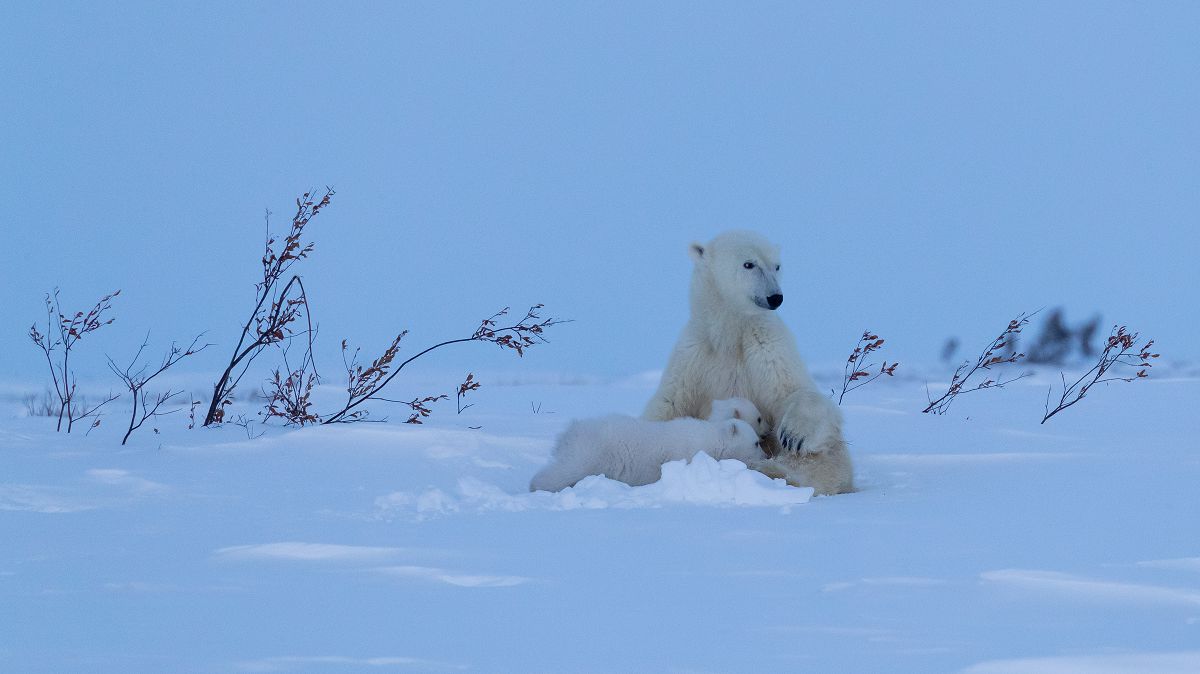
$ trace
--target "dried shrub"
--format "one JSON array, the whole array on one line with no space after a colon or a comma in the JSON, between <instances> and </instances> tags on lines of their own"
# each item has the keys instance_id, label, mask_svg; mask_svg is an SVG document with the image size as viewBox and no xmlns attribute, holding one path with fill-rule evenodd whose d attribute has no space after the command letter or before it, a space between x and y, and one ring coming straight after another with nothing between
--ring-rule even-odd
<instances>
[{"instance_id":1,"label":"dried shrub","mask_svg":"<svg viewBox=\"0 0 1200 674\"><path fill-rule=\"evenodd\" d=\"M112 395L91 406L76 395L77 380L70 367L71 351L83 337L113 322L113 318L104 319L105 313L111 309L111 300L120 294L120 289L103 297L87 312L81 311L69 316L63 313L59 299L59 288L45 296L46 318L46 333L39 331L36 323L31 326L28 334L31 339L44 353L51 375L58 407L56 413L49 416L57 416L56 430L62 431L65 418L67 432L71 431L75 422L95 416L91 429L99 425L98 411L105 405L120 396Z\"/></svg>"},{"instance_id":2,"label":"dried shrub","mask_svg":"<svg viewBox=\"0 0 1200 674\"><path fill-rule=\"evenodd\" d=\"M1005 350L1014 339L1029 322L1029 317L1023 312L1008 324L1004 331L988 345L974 363L966 361L956 368L947 391L937 399L931 399L922 413L944 414L958 395L986 389L999 388L1026 377L1028 372L1006 379L1001 374L968 388L967 384L971 377L981 370L991 372L994 367L1015 363L1025 356L1024 354Z\"/></svg>"},{"instance_id":3,"label":"dried shrub","mask_svg":"<svg viewBox=\"0 0 1200 674\"><path fill-rule=\"evenodd\" d=\"M206 349L211 344L197 345L203 335L199 335L186 347L181 347L173 342L157 368L151 372L147 372L149 364L137 366L149 341L149 333L126 368L120 368L111 358L107 359L110 370L122 381L132 398L132 406L129 424L121 442L124 446L132 433L139 428L147 421L159 416L164 416L183 410L182 406L163 411L163 406L170 404L175 399L185 393L181 390L174 391L169 388L165 391L151 394L146 387L151 381L183 359Z\"/></svg>"},{"instance_id":4,"label":"dried shrub","mask_svg":"<svg viewBox=\"0 0 1200 674\"><path fill-rule=\"evenodd\" d=\"M21 400L23 406L27 417L52 417L57 414L58 406L58 401L54 392L50 389L46 387L40 395L31 393L23 396Z\"/></svg>"},{"instance_id":5,"label":"dried shrub","mask_svg":"<svg viewBox=\"0 0 1200 674\"><path fill-rule=\"evenodd\" d=\"M1148 377L1148 370L1152 365L1151 360L1159 358L1159 354L1150 352L1155 340L1149 340L1141 346L1137 345L1139 334L1129 332L1126 326L1114 326L1095 365L1069 386L1062 374L1062 390L1058 404L1053 410L1048 407L1054 386L1048 390L1044 416L1041 423L1045 423L1048 419L1079 402L1095 384L1118 381L1129 382ZM1124 370L1137 369L1135 373L1125 376L1116 375L1108 376L1113 368Z\"/></svg>"},{"instance_id":6,"label":"dried shrub","mask_svg":"<svg viewBox=\"0 0 1200 674\"><path fill-rule=\"evenodd\" d=\"M498 327L500 319L508 314L508 306L482 321L479 326L470 336L441 342L426 348L398 364L393 365L407 331L400 332L388 348L367 367L359 363L357 348L347 359L348 347L346 340L342 342L343 358L347 373L346 402L340 410L324 417L321 424L347 423L367 420L369 413L362 405L372 400L408 405L412 413L406 423L419 423L432 412L427 405L448 398L446 395L419 397L407 402L380 397L381 391L411 362L432 351L449 345L470 342L488 342L523 356L524 350L545 341L544 331L548 328L568 321L551 318L543 319L537 312L544 307L539 304L530 308L519 321L504 327Z\"/></svg>"},{"instance_id":7,"label":"dried shrub","mask_svg":"<svg viewBox=\"0 0 1200 674\"><path fill-rule=\"evenodd\" d=\"M847 393L872 382L882 376L894 376L894 372L899 363L893 363L889 365L885 359L878 371L874 373L875 363L865 364L867 357L872 353L880 349L886 341L870 331L865 331L844 366L843 388L838 398L839 406Z\"/></svg>"},{"instance_id":8,"label":"dried shrub","mask_svg":"<svg viewBox=\"0 0 1200 674\"><path fill-rule=\"evenodd\" d=\"M263 396L267 402L264 411L260 413L268 420L275 418L282 419L286 425L303 426L320 422L320 418L312 411L311 395L314 387L319 383L320 379L315 369L311 348L307 345L300 365L296 369L292 368L289 361L289 345L285 343L281 348L284 365L283 371L276 367L263 389Z\"/></svg>"},{"instance_id":9,"label":"dried shrub","mask_svg":"<svg viewBox=\"0 0 1200 674\"><path fill-rule=\"evenodd\" d=\"M307 335L311 346L313 334L306 293L299 275L291 275L285 282L284 278L295 263L307 257L313 250L313 243L302 243L304 227L329 204L334 191L328 187L318 200L310 190L296 200L296 210L287 234L280 243L268 233L262 258L262 280L256 283L256 303L242 330L227 366L216 382L203 426L224 421L226 406L232 403L234 391L251 364L265 347L287 341L301 334ZM293 327L302 317L307 321L307 329L299 334Z\"/></svg>"}]
</instances>

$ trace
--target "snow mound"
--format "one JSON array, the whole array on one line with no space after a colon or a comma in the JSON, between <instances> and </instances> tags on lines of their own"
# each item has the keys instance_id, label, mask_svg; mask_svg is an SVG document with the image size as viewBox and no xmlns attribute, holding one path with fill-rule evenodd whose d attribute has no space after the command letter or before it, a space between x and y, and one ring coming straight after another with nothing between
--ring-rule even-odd
<instances>
[{"instance_id":1,"label":"snow mound","mask_svg":"<svg viewBox=\"0 0 1200 674\"><path fill-rule=\"evenodd\" d=\"M431 487L420 494L395 492L376 499L376 505L385 513L409 510L422 517L457 512L596 509L611 508L655 508L667 505L759 506L787 508L809 502L813 489L791 487L782 480L770 478L733 459L718 461L702 452L689 461L680 460L663 464L661 480L652 484L635 487L600 476L589 476L574 486L555 493L541 491L516 495L508 493L496 486L471 477L459 479L455 495Z\"/></svg>"}]
</instances>

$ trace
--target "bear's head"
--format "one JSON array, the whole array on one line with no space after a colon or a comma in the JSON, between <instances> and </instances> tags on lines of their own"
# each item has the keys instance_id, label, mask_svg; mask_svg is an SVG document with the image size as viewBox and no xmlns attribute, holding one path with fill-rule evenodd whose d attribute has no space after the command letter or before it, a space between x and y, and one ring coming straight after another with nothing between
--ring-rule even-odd
<instances>
[{"instance_id":1,"label":"bear's head","mask_svg":"<svg viewBox=\"0 0 1200 674\"><path fill-rule=\"evenodd\" d=\"M693 243L689 249L695 265L694 278L715 292L727 307L741 313L752 313L764 310L775 310L783 303L783 297L779 282L781 267L779 249L760 235L749 231L730 231L719 235L707 244Z\"/></svg>"}]
</instances>

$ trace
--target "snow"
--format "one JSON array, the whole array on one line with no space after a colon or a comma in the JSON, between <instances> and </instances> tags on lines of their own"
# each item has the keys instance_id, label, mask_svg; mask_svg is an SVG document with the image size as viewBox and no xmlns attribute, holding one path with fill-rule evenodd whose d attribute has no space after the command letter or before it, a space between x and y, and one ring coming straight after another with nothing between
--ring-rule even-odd
<instances>
[{"instance_id":1,"label":"snow","mask_svg":"<svg viewBox=\"0 0 1200 674\"><path fill-rule=\"evenodd\" d=\"M395 492L375 500L380 509L395 510L411 506L419 516L465 510L479 512L490 510L523 511L533 509L555 510L659 507L672 504L758 506L780 506L784 508L805 503L812 497L812 488L791 488L781 479L772 479L747 468L743 462L731 459L718 461L700 451L693 459L668 462L662 466L662 478L656 483L635 487L598 475L585 478L576 485L554 493L544 491L515 495L475 478L465 477L458 481L456 495L449 495L435 487L416 495L404 492Z\"/></svg>"},{"instance_id":2,"label":"snow","mask_svg":"<svg viewBox=\"0 0 1200 674\"><path fill-rule=\"evenodd\" d=\"M0 672L690 671L1155 672L1200 670L1200 464L1193 411L1200 379L1181 366L1142 381L1097 389L1081 404L1039 426L1049 371L1004 389L963 396L945 417L922 415L926 377L914 374L854 391L843 406L859 492L824 498L706 455L667 464L658 483L634 488L596 475L561 493L527 492L528 479L548 458L556 433L575 417L637 412L655 386L649 374L614 379L499 372L461 416L442 406L423 427L392 423L291 430L272 427L253 440L239 427L187 430L181 417L160 420L159 435L144 427L122 448L116 411L91 435L54 433L51 420L21 416L16 390L0 412Z\"/></svg>"}]
</instances>

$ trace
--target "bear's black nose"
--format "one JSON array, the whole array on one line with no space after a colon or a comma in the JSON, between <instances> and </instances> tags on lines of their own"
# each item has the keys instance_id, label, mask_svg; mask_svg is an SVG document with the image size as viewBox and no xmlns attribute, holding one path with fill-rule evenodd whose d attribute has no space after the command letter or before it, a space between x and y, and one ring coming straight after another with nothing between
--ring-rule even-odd
<instances>
[{"instance_id":1,"label":"bear's black nose","mask_svg":"<svg viewBox=\"0 0 1200 674\"><path fill-rule=\"evenodd\" d=\"M783 302L783 294L775 294L768 297L767 300L770 309L773 310L777 309Z\"/></svg>"}]
</instances>

